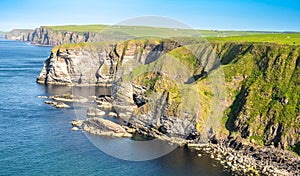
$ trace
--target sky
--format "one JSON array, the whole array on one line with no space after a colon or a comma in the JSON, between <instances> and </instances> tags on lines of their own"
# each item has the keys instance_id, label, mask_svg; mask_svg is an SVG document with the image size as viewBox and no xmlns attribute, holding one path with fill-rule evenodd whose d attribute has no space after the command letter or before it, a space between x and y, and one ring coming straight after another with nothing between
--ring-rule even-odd
<instances>
[{"instance_id":1,"label":"sky","mask_svg":"<svg viewBox=\"0 0 300 176\"><path fill-rule=\"evenodd\" d=\"M79 24L105 24L114 25L128 19L144 16L154 16L171 18L195 29L234 30L276 31L300 31L300 0L206 0L80 0L0 0L0 31L7 31L17 28L21 29L28 28L34 29L42 25L56 25Z\"/></svg>"}]
</instances>

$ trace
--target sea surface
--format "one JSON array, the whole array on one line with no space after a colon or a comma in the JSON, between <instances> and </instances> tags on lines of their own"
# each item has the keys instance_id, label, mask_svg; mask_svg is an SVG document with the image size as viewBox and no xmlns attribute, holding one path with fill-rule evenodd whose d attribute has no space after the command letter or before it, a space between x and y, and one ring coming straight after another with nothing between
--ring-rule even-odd
<instances>
[{"instance_id":1,"label":"sea surface","mask_svg":"<svg viewBox=\"0 0 300 176\"><path fill-rule=\"evenodd\" d=\"M212 176L223 175L228 175L218 163L204 154L200 157L195 153L182 148L177 149L167 155L157 159L139 162L122 160L113 157L106 154L93 145L83 132L79 131L72 131L70 121L75 118L74 109L56 109L48 105L44 104L44 99L38 99L37 96L42 95L48 96L68 91L66 87L38 85L35 81L43 65L43 61L50 55L51 47L36 46L26 43L15 41L11 41L0 38L0 150L0 175L98 175L113 176L115 175L138 176L156 175L154 176L167 175L173 176L180 175Z\"/></svg>"}]
</instances>

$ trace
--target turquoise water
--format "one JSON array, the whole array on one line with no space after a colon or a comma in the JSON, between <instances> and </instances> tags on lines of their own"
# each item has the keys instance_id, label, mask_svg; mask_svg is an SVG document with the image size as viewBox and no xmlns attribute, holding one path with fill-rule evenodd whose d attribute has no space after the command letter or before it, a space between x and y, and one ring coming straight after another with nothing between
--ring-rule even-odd
<instances>
[{"instance_id":1,"label":"turquoise water","mask_svg":"<svg viewBox=\"0 0 300 176\"><path fill-rule=\"evenodd\" d=\"M25 43L0 39L0 145L0 175L107 175L128 175L126 176L136 175L228 175L217 162L212 160L207 156L198 157L195 153L179 148L164 157L149 161L137 162L128 161L117 159L105 154L93 145L81 131L71 131L70 121L75 118L74 109L56 109L43 103L44 99L35 98L39 95L48 95L68 91L68 88L53 86L45 86L36 84L35 80L43 65L43 61L48 57L51 47L41 47L35 46Z\"/></svg>"}]
</instances>

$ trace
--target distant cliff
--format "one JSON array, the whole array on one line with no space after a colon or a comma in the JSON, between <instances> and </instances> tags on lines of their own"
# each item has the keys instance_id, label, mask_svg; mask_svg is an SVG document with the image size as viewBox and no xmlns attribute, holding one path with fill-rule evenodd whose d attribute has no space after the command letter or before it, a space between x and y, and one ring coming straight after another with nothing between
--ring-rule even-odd
<instances>
[{"instance_id":1,"label":"distant cliff","mask_svg":"<svg viewBox=\"0 0 300 176\"><path fill-rule=\"evenodd\" d=\"M215 52L222 64L219 68L223 68L225 75L226 85L228 92L225 105L226 109L224 116L219 118L222 128L218 129L211 129L219 136L225 135L236 136L240 136L253 143L261 145L271 145L283 149L291 149L300 154L300 79L300 47L288 45L253 43L217 43L211 43L211 49L204 47L198 49L202 57L206 57ZM184 46L184 44L170 41L139 41L134 40L119 44L102 44L98 46L89 44L60 46L53 49L50 57L46 60L43 68L36 82L44 84L82 85L87 84L110 84L116 71L122 68L123 63L149 63L166 53L181 58L184 65L188 66L193 73L200 93L200 110L199 119L197 123L197 129L201 132L203 124L208 117L211 110L207 104L210 104L213 94L206 88L210 86L207 80L206 75L211 73L205 68L207 66L199 64L198 57L193 57ZM161 86L164 87L158 79L150 79L149 81L139 82L140 86L148 87L150 90L159 92ZM166 95L165 101L175 102L180 103L176 99L172 100L172 92L174 95L174 89ZM169 115L176 113L176 108L167 110ZM146 80L154 76L150 74L139 80ZM141 113L146 110L141 109Z\"/></svg>"},{"instance_id":2,"label":"distant cliff","mask_svg":"<svg viewBox=\"0 0 300 176\"><path fill-rule=\"evenodd\" d=\"M13 30L6 34L5 33L5 38L8 39L13 40L26 41L30 41L31 39L31 34L32 34L34 30L26 29L13 29Z\"/></svg>"},{"instance_id":3,"label":"distant cliff","mask_svg":"<svg viewBox=\"0 0 300 176\"><path fill-rule=\"evenodd\" d=\"M104 40L103 34L101 34L93 32L77 32L57 30L52 30L51 28L40 26L42 27L37 28L34 30L15 29L5 35L6 40L7 39L16 40L27 42L31 42L32 44L39 45L55 46L63 44L71 43L88 42L99 42Z\"/></svg>"}]
</instances>

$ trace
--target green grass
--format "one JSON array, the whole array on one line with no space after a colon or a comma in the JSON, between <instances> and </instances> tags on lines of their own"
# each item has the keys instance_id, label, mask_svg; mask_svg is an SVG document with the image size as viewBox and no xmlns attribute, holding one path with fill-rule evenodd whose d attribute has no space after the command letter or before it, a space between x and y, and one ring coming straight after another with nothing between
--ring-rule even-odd
<instances>
[{"instance_id":1,"label":"green grass","mask_svg":"<svg viewBox=\"0 0 300 176\"><path fill-rule=\"evenodd\" d=\"M230 31L208 30L180 29L166 28L151 27L143 26L113 26L105 25L96 24L92 25L75 25L53 26L43 26L54 31L66 31L82 33L87 32L104 33L124 35L131 36L130 38L151 37L169 38L176 37L191 37L195 38L200 37L205 37L208 41L215 42L233 42L240 43L244 42L263 43L290 44L288 45L300 45L300 33L286 33L266 32L244 31Z\"/></svg>"},{"instance_id":2,"label":"green grass","mask_svg":"<svg viewBox=\"0 0 300 176\"><path fill-rule=\"evenodd\" d=\"M65 25L61 26L42 26L50 29L51 29L55 31L64 31L81 32L99 32L106 28L107 27L109 26L106 25Z\"/></svg>"},{"instance_id":3,"label":"green grass","mask_svg":"<svg viewBox=\"0 0 300 176\"><path fill-rule=\"evenodd\" d=\"M210 41L221 42L234 42L239 43L244 42L263 43L270 43L283 44L296 45L300 45L300 33L276 33L272 34L262 34L252 35L240 36L220 37L212 37L206 38Z\"/></svg>"},{"instance_id":4,"label":"green grass","mask_svg":"<svg viewBox=\"0 0 300 176\"><path fill-rule=\"evenodd\" d=\"M210 37L218 37L239 36L261 34L262 34L262 32L240 31L227 31L209 30L187 29L164 28L153 27L143 26L123 26L117 25L113 26L97 24L94 24L90 25L74 25L52 26L42 26L51 29L55 31L61 31L80 32L78 33L87 32L94 32L96 33L108 31L112 32L116 32L125 33L129 35L137 37L148 36L170 37L187 36L193 37L197 36Z\"/></svg>"},{"instance_id":5,"label":"green grass","mask_svg":"<svg viewBox=\"0 0 300 176\"><path fill-rule=\"evenodd\" d=\"M56 53L58 49L62 51L63 50L69 49L73 49L84 48L89 45L89 43L83 42L79 43L73 44L65 44L56 46L52 48L52 53Z\"/></svg>"}]
</instances>

